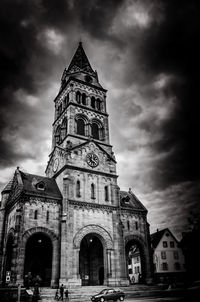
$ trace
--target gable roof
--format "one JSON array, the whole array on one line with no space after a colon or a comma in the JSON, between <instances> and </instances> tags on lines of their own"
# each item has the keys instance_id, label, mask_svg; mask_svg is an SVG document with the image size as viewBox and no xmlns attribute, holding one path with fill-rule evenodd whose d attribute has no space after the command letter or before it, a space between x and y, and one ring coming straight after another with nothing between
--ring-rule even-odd
<instances>
[{"instance_id":1,"label":"gable roof","mask_svg":"<svg viewBox=\"0 0 200 302\"><path fill-rule=\"evenodd\" d=\"M120 203L122 208L127 209L133 209L147 212L147 210L144 206L139 200L133 192L129 189L129 191L128 192L124 191L120 191Z\"/></svg>"},{"instance_id":2,"label":"gable roof","mask_svg":"<svg viewBox=\"0 0 200 302\"><path fill-rule=\"evenodd\" d=\"M178 244L178 241L172 233L168 228L165 228L165 229L158 231L150 235L152 247L155 248L156 248L162 238L165 233L166 232L170 233L170 234Z\"/></svg>"}]
</instances>

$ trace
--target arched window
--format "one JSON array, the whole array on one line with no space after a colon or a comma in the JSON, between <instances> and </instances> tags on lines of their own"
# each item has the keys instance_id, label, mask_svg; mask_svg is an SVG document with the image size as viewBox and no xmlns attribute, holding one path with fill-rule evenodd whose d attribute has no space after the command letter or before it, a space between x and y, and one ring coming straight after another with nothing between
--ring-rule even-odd
<instances>
[{"instance_id":1,"label":"arched window","mask_svg":"<svg viewBox=\"0 0 200 302\"><path fill-rule=\"evenodd\" d=\"M37 220L38 216L38 210L35 210L34 215L34 219Z\"/></svg>"},{"instance_id":2,"label":"arched window","mask_svg":"<svg viewBox=\"0 0 200 302\"><path fill-rule=\"evenodd\" d=\"M95 97L93 95L91 98L91 106L94 110L95 108Z\"/></svg>"},{"instance_id":3,"label":"arched window","mask_svg":"<svg viewBox=\"0 0 200 302\"><path fill-rule=\"evenodd\" d=\"M91 198L94 199L95 199L95 186L92 182L91 187Z\"/></svg>"},{"instance_id":4,"label":"arched window","mask_svg":"<svg viewBox=\"0 0 200 302\"><path fill-rule=\"evenodd\" d=\"M77 121L77 134L81 135L85 135L85 124L83 119L82 118L78 118Z\"/></svg>"},{"instance_id":5,"label":"arched window","mask_svg":"<svg viewBox=\"0 0 200 302\"><path fill-rule=\"evenodd\" d=\"M98 127L97 123L93 122L91 128L92 126L92 136L94 139L98 139L99 141L99 125Z\"/></svg>"},{"instance_id":6,"label":"arched window","mask_svg":"<svg viewBox=\"0 0 200 302\"><path fill-rule=\"evenodd\" d=\"M106 186L104 187L105 201L108 201L109 199L109 197L108 186Z\"/></svg>"},{"instance_id":7,"label":"arched window","mask_svg":"<svg viewBox=\"0 0 200 302\"><path fill-rule=\"evenodd\" d=\"M67 118L65 118L62 123L61 132L61 140L63 140L67 134Z\"/></svg>"},{"instance_id":8,"label":"arched window","mask_svg":"<svg viewBox=\"0 0 200 302\"><path fill-rule=\"evenodd\" d=\"M86 94L84 92L82 95L82 104L85 105L86 105Z\"/></svg>"},{"instance_id":9,"label":"arched window","mask_svg":"<svg viewBox=\"0 0 200 302\"><path fill-rule=\"evenodd\" d=\"M80 190L80 180L77 180L76 185L76 197L81 197Z\"/></svg>"},{"instance_id":10,"label":"arched window","mask_svg":"<svg viewBox=\"0 0 200 302\"><path fill-rule=\"evenodd\" d=\"M68 106L69 100L69 92L66 97L66 103Z\"/></svg>"},{"instance_id":11,"label":"arched window","mask_svg":"<svg viewBox=\"0 0 200 302\"><path fill-rule=\"evenodd\" d=\"M49 211L47 211L46 214L46 222L49 222Z\"/></svg>"},{"instance_id":12,"label":"arched window","mask_svg":"<svg viewBox=\"0 0 200 302\"><path fill-rule=\"evenodd\" d=\"M62 112L62 102L59 107L59 114L63 113Z\"/></svg>"},{"instance_id":13,"label":"arched window","mask_svg":"<svg viewBox=\"0 0 200 302\"><path fill-rule=\"evenodd\" d=\"M61 140L61 128L59 125L56 130L55 136L55 140L56 144L59 144Z\"/></svg>"},{"instance_id":14,"label":"arched window","mask_svg":"<svg viewBox=\"0 0 200 302\"><path fill-rule=\"evenodd\" d=\"M97 98L96 103L97 109L100 110L101 110L101 102L99 98Z\"/></svg>"},{"instance_id":15,"label":"arched window","mask_svg":"<svg viewBox=\"0 0 200 302\"><path fill-rule=\"evenodd\" d=\"M136 230L138 230L138 222L136 220L135 225Z\"/></svg>"},{"instance_id":16,"label":"arched window","mask_svg":"<svg viewBox=\"0 0 200 302\"><path fill-rule=\"evenodd\" d=\"M78 91L77 90L76 96L76 100L79 105L81 101L81 93Z\"/></svg>"}]
</instances>

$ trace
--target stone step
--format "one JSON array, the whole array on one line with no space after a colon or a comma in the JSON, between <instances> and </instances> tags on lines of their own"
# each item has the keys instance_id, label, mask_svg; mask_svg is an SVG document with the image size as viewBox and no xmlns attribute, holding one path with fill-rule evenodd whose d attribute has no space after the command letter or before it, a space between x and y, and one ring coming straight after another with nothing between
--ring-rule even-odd
<instances>
[{"instance_id":1,"label":"stone step","mask_svg":"<svg viewBox=\"0 0 200 302\"><path fill-rule=\"evenodd\" d=\"M100 292L103 289L108 287L105 286L82 286L84 287L70 288L69 291L69 298L74 302L81 302L87 300L91 301L90 300L91 296L92 296ZM132 293L149 291L150 289L155 291L160 289L160 287L158 286L150 286L150 287L146 285L136 285L138 284L126 287L119 287L126 293L124 294L128 296ZM54 301L55 293L56 293L56 289L46 288L41 288L41 292L42 302L47 302Z\"/></svg>"}]
</instances>

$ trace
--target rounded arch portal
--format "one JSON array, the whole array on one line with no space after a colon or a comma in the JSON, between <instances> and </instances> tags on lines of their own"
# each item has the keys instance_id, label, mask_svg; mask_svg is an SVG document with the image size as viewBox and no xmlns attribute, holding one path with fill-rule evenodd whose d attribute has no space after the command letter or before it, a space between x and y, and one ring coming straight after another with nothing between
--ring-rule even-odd
<instances>
[{"instance_id":1,"label":"rounded arch portal","mask_svg":"<svg viewBox=\"0 0 200 302\"><path fill-rule=\"evenodd\" d=\"M43 233L39 232L38 232L29 237L27 241L25 251L24 273L25 283L27 280L26 281L27 276L31 276L32 280L29 281L35 282L34 281L34 280L38 275L41 279L41 284L44 286L50 286L51 282L52 270L52 266L53 246L50 237Z\"/></svg>"},{"instance_id":2,"label":"rounded arch portal","mask_svg":"<svg viewBox=\"0 0 200 302\"><path fill-rule=\"evenodd\" d=\"M81 249L80 248L81 242L83 238L84 237L88 234L93 233L100 239L105 249L109 249L112 250L113 248L113 242L111 237L107 231L103 228L97 225L90 225L83 227L75 236L73 241L74 243L75 248Z\"/></svg>"},{"instance_id":3,"label":"rounded arch portal","mask_svg":"<svg viewBox=\"0 0 200 302\"><path fill-rule=\"evenodd\" d=\"M25 282L25 276L27 276L27 273L31 272L32 277L37 274L41 275L42 281L42 285L47 286L58 286L59 274L59 239L57 235L52 231L44 227L34 227L27 230L23 235L23 246L21 258L24 259L24 263L20 270ZM39 267L39 263L43 263L41 267ZM31 255L35 255L33 260ZM37 260L35 256L37 254L38 258ZM33 251L35 245L35 251ZM32 266L34 267L32 272ZM30 248L33 247L33 249Z\"/></svg>"},{"instance_id":4,"label":"rounded arch portal","mask_svg":"<svg viewBox=\"0 0 200 302\"><path fill-rule=\"evenodd\" d=\"M145 281L146 277L147 265L145 249L145 245L143 239L138 236L132 235L125 237L125 251L126 257L127 275L131 284L138 283L142 283Z\"/></svg>"},{"instance_id":5,"label":"rounded arch portal","mask_svg":"<svg viewBox=\"0 0 200 302\"><path fill-rule=\"evenodd\" d=\"M100 285L106 283L107 278L111 275L111 254L113 250L113 242L111 237L107 231L103 228L97 225L88 225L79 230L75 236L73 241L75 250L77 251L77 273L81 277L82 285Z\"/></svg>"}]
</instances>

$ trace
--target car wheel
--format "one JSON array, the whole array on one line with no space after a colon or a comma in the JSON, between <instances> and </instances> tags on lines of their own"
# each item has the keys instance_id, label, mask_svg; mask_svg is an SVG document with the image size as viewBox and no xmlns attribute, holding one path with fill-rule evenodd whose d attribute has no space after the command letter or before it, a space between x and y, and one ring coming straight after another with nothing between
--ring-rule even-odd
<instances>
[{"instance_id":1,"label":"car wheel","mask_svg":"<svg viewBox=\"0 0 200 302\"><path fill-rule=\"evenodd\" d=\"M124 297L122 296L120 296L119 300L122 301L124 300Z\"/></svg>"},{"instance_id":2,"label":"car wheel","mask_svg":"<svg viewBox=\"0 0 200 302\"><path fill-rule=\"evenodd\" d=\"M100 300L100 302L104 302L105 301L104 297L101 297Z\"/></svg>"}]
</instances>

